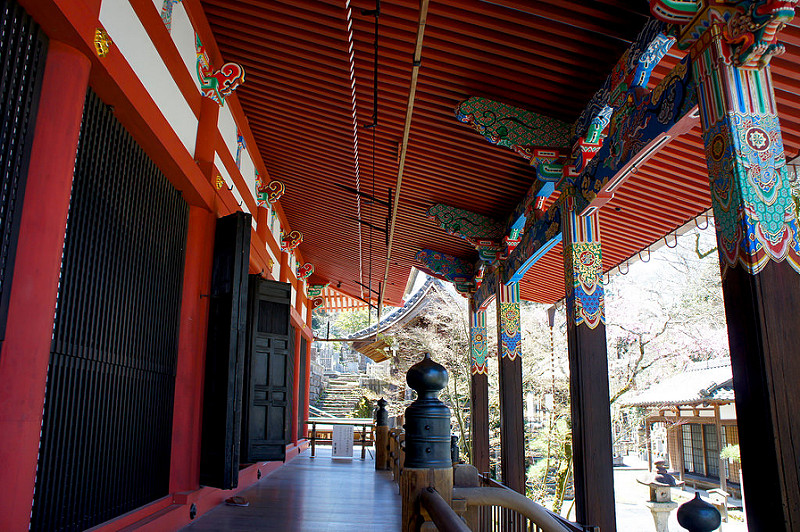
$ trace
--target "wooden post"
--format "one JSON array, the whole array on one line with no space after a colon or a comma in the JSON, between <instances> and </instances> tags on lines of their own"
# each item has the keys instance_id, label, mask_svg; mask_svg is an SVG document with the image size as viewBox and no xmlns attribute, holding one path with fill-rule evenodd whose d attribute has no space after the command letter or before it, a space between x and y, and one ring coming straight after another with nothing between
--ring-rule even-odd
<instances>
[{"instance_id":1,"label":"wooden post","mask_svg":"<svg viewBox=\"0 0 800 532\"><path fill-rule=\"evenodd\" d=\"M652 467L653 463L652 456L651 426L651 422L648 420L646 420L645 428L645 432L647 444L648 462L648 471L652 472Z\"/></svg>"},{"instance_id":2,"label":"wooden post","mask_svg":"<svg viewBox=\"0 0 800 532\"><path fill-rule=\"evenodd\" d=\"M479 471L487 471L489 467L489 426L487 346L486 313L484 309L473 309L474 302L470 301L469 317L470 321L471 401L471 408L470 412L472 445L471 462Z\"/></svg>"},{"instance_id":3,"label":"wooden post","mask_svg":"<svg viewBox=\"0 0 800 532\"><path fill-rule=\"evenodd\" d=\"M720 414L720 408L719 404L714 404L715 421L715 425L718 443L717 447L720 454L722 450L722 432L724 428L721 423ZM725 468L727 460L720 456L718 470L719 468L720 488L723 491L727 491L727 477Z\"/></svg>"},{"instance_id":4,"label":"wooden post","mask_svg":"<svg viewBox=\"0 0 800 532\"><path fill-rule=\"evenodd\" d=\"M425 358L409 369L406 380L417 393L417 398L406 410L406 462L410 467L404 467L400 476L400 491L402 503L402 516L401 531L406 532L417 532L423 522L419 499L422 492L430 487L435 489L449 506L452 502L453 470L450 458L450 409L437 398L437 393L447 385L448 375L444 367L430 359L430 355L426 353Z\"/></svg>"},{"instance_id":5,"label":"wooden post","mask_svg":"<svg viewBox=\"0 0 800 532\"><path fill-rule=\"evenodd\" d=\"M454 466L453 477L454 487L462 487L467 488L480 487L480 483L477 468L471 465L465 464L458 464ZM463 517L471 530L475 531L482 530L480 522L480 511L478 506L472 506L464 509Z\"/></svg>"},{"instance_id":6,"label":"wooden post","mask_svg":"<svg viewBox=\"0 0 800 532\"><path fill-rule=\"evenodd\" d=\"M739 56L744 46L733 44L727 36L728 28L708 7L698 15L707 28L690 47L693 70L697 85L703 139L705 144L720 259L738 421L742 466L748 473L748 483L758 488L749 491L746 508L748 525L752 530L800 530L800 395L796 392L800 376L800 357L796 356L800 338L796 312L800 305L800 247L797 218L789 183L769 64L769 60L777 45L750 48L751 56ZM765 11L766 21L754 21L752 12L739 13L738 27L760 27L772 21L778 30L794 16L794 7L789 2L787 8Z\"/></svg>"},{"instance_id":7,"label":"wooden post","mask_svg":"<svg viewBox=\"0 0 800 532\"><path fill-rule=\"evenodd\" d=\"M75 161L91 63L90 59L77 50L57 41L50 41L43 76L23 203L13 276L9 294L7 317L0 361L0 464L0 483L5 487L4 496L0 498L0 530L27 530L31 514L54 316Z\"/></svg>"},{"instance_id":8,"label":"wooden post","mask_svg":"<svg viewBox=\"0 0 800 532\"><path fill-rule=\"evenodd\" d=\"M311 457L315 457L316 441L317 437L316 436L316 429L317 423L313 421L312 425L311 440Z\"/></svg>"},{"instance_id":9,"label":"wooden post","mask_svg":"<svg viewBox=\"0 0 800 532\"><path fill-rule=\"evenodd\" d=\"M448 504L452 504L453 474L453 468L433 469L407 468L402 471L400 479L400 495L403 502L402 511L402 520L401 531L406 532L417 532L423 522L419 501L420 494L429 487L433 487Z\"/></svg>"},{"instance_id":10,"label":"wooden post","mask_svg":"<svg viewBox=\"0 0 800 532\"><path fill-rule=\"evenodd\" d=\"M684 458L683 435L683 425L680 424L680 412L678 409L676 417L677 421L675 429L678 433L677 438L678 455L679 471L679 476L681 481L685 481L685 465Z\"/></svg>"},{"instance_id":11,"label":"wooden post","mask_svg":"<svg viewBox=\"0 0 800 532\"><path fill-rule=\"evenodd\" d=\"M389 430L388 426L375 426L375 466L376 470L386 470L390 468L389 445Z\"/></svg>"},{"instance_id":12,"label":"wooden post","mask_svg":"<svg viewBox=\"0 0 800 532\"><path fill-rule=\"evenodd\" d=\"M575 500L577 521L586 525L599 526L603 532L615 532L616 528L607 358L599 224L596 214L584 218L575 211L572 198L566 196L562 210L562 223L566 292L568 349L569 353Z\"/></svg>"},{"instance_id":13,"label":"wooden post","mask_svg":"<svg viewBox=\"0 0 800 532\"><path fill-rule=\"evenodd\" d=\"M389 431L388 422L388 413L386 409L387 401L382 398L377 401L377 408L375 416L375 466L376 470L385 470L389 468L389 446L388 435Z\"/></svg>"},{"instance_id":14,"label":"wooden post","mask_svg":"<svg viewBox=\"0 0 800 532\"><path fill-rule=\"evenodd\" d=\"M362 425L361 436L361 460L365 460L366 452L366 437L367 425Z\"/></svg>"},{"instance_id":15,"label":"wooden post","mask_svg":"<svg viewBox=\"0 0 800 532\"><path fill-rule=\"evenodd\" d=\"M520 493L525 493L525 462L522 375L519 292L519 285L515 282L507 286L497 282L497 316L501 431L501 471L503 484ZM498 280L503 277L499 267L497 271Z\"/></svg>"}]
</instances>

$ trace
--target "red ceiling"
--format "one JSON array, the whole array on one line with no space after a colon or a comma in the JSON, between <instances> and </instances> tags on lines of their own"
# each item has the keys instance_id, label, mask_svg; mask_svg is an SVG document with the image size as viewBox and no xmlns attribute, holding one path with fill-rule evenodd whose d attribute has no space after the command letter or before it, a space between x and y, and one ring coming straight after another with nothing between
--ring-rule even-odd
<instances>
[{"instance_id":1,"label":"red ceiling","mask_svg":"<svg viewBox=\"0 0 800 532\"><path fill-rule=\"evenodd\" d=\"M466 242L447 234L423 215L433 203L444 203L504 220L532 183L533 169L509 150L489 144L453 117L454 106L468 96L483 96L571 122L575 119L645 22L648 2L621 0L566 1L476 0L431 0L425 30L421 64L386 297L388 303L399 304L416 251L427 248L474 260L477 254ZM292 226L304 234L302 254L316 266L314 281L341 282L341 291L366 297L357 280L376 289L383 276L387 251L384 234L354 221L358 215L356 197L336 185L356 187L347 12L345 1L289 0L282 2L255 0L202 0L203 5L225 60L244 64L248 81L237 91L271 178L285 182L287 192L280 201ZM395 184L398 168L398 144L402 137L420 6L415 0L382 0L380 19L378 127L365 129L372 122L374 18L360 11L376 7L372 0L352 1L360 189L385 201ZM711 207L702 144L698 128L671 143L631 177L601 212L604 265L607 271ZM773 72L788 157L796 156L800 144L800 81L794 73L800 60L800 28L795 24L780 34L788 53L773 60ZM565 295L559 245L531 269L521 284L523 298L550 303ZM383 229L388 214L386 206L361 200L361 219ZM655 70L654 83L678 61L675 53Z\"/></svg>"}]
</instances>

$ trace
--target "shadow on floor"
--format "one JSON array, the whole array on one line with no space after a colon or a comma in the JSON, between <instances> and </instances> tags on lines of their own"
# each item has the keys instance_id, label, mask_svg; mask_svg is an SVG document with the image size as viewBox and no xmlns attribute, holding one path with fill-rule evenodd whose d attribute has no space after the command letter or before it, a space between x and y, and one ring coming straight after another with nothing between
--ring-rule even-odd
<instances>
[{"instance_id":1,"label":"shadow on floor","mask_svg":"<svg viewBox=\"0 0 800 532\"><path fill-rule=\"evenodd\" d=\"M311 458L308 450L239 494L251 504L247 507L220 506L210 511L183 529L184 532L201 532L222 531L229 532L262 531L266 532L315 531L395 531L400 529L401 504L397 486L392 480L389 472L376 472L374 460L369 452L364 462L360 458L360 449L354 449L354 460L331 458L330 447L317 446L315 458Z\"/></svg>"}]
</instances>

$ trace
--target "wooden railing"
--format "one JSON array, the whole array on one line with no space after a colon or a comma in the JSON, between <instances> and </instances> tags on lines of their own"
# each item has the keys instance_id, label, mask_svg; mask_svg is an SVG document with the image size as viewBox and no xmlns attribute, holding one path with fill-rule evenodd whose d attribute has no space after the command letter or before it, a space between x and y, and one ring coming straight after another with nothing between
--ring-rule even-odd
<instances>
[{"instance_id":1,"label":"wooden railing","mask_svg":"<svg viewBox=\"0 0 800 532\"><path fill-rule=\"evenodd\" d=\"M453 504L461 509L466 520L473 530L485 532L599 532L597 527L585 526L574 523L534 502L521 494L486 476L478 475L477 482L473 482L473 487L453 487Z\"/></svg>"},{"instance_id":2,"label":"wooden railing","mask_svg":"<svg viewBox=\"0 0 800 532\"><path fill-rule=\"evenodd\" d=\"M399 483L404 463L405 454L404 449L404 434L402 428L389 429L389 454L390 468L395 482Z\"/></svg>"},{"instance_id":3,"label":"wooden railing","mask_svg":"<svg viewBox=\"0 0 800 532\"><path fill-rule=\"evenodd\" d=\"M374 442L374 429L373 420L366 418L321 418L311 417L306 423L311 426L310 433L310 440L311 456L316 457L316 445L319 443L332 443L332 425L350 425L361 428L354 430L354 444L361 444L361 459L364 460L366 456L366 448L372 446Z\"/></svg>"},{"instance_id":4,"label":"wooden railing","mask_svg":"<svg viewBox=\"0 0 800 532\"><path fill-rule=\"evenodd\" d=\"M420 494L420 504L428 513L433 523L439 531L448 532L471 532L468 526L441 495L433 488L428 488Z\"/></svg>"},{"instance_id":5,"label":"wooden railing","mask_svg":"<svg viewBox=\"0 0 800 532\"><path fill-rule=\"evenodd\" d=\"M570 521L538 504L487 476L477 474L474 468L470 467L472 478L466 482L467 487L460 485L458 480L460 475L456 475L456 484L453 489L452 505L447 505L443 498L435 491L422 494L420 502L425 511L440 531L449 532L468 530L484 532L599 532L599 527L585 526ZM404 435L402 428L389 429L389 461L394 480L399 483L403 470L405 454L403 445ZM453 515L459 516L457 523L452 520ZM448 507L448 512L443 509L442 504ZM438 497L439 501L432 501Z\"/></svg>"}]
</instances>

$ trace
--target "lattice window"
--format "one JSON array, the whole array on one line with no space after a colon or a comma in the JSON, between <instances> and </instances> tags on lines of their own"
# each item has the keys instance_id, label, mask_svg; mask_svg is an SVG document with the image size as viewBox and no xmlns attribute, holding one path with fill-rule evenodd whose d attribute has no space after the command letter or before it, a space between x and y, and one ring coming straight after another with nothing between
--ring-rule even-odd
<instances>
[{"instance_id":1,"label":"lattice window","mask_svg":"<svg viewBox=\"0 0 800 532\"><path fill-rule=\"evenodd\" d=\"M705 452L707 468L707 476L712 477L719 477L719 450L720 448L717 437L716 425L707 424L703 425L703 429L705 440Z\"/></svg>"}]
</instances>

